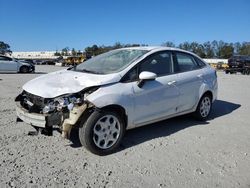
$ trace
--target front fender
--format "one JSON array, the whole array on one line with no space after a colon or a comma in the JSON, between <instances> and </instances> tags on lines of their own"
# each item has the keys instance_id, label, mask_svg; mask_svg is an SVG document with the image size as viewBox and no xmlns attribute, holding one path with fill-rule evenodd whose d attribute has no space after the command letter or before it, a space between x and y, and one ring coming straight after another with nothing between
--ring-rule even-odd
<instances>
[{"instance_id":1,"label":"front fender","mask_svg":"<svg viewBox=\"0 0 250 188\"><path fill-rule=\"evenodd\" d=\"M112 105L118 105L124 108L126 114L128 118L128 127L129 129L133 125L131 117L133 117L134 108L134 104L133 91L131 85L127 84L119 83L114 83L116 84L112 84L105 86L101 87L96 91L86 97L86 100L93 104L96 108L101 108Z\"/></svg>"}]
</instances>

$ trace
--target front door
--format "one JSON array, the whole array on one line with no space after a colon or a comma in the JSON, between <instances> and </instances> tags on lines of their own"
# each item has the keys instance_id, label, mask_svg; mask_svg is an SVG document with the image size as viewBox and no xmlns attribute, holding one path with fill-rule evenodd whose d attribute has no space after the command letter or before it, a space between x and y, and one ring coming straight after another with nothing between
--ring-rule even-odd
<instances>
[{"instance_id":1,"label":"front door","mask_svg":"<svg viewBox=\"0 0 250 188\"><path fill-rule=\"evenodd\" d=\"M176 113L176 108L178 103L179 91L175 84L177 77L176 75L170 75L166 76L159 77L151 81L147 81L140 89L136 83L133 86L134 92L135 114L134 122L137 127L151 121L163 119L168 116Z\"/></svg>"},{"instance_id":2,"label":"front door","mask_svg":"<svg viewBox=\"0 0 250 188\"><path fill-rule=\"evenodd\" d=\"M178 103L179 91L176 85L177 75L173 73L173 65L172 56L171 52L167 51L158 52L153 54L141 62L138 66L138 74L144 71L152 72L158 75L155 80L146 81L142 87L138 87L137 82L133 82L134 102L134 122L135 126L140 126L154 121L163 119L168 116L176 113L176 108Z\"/></svg>"}]
</instances>

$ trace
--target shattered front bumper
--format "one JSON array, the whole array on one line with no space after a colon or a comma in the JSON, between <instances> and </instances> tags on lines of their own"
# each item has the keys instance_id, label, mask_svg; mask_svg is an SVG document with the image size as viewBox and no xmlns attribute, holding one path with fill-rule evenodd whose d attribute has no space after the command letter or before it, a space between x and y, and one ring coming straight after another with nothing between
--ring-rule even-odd
<instances>
[{"instance_id":1,"label":"shattered front bumper","mask_svg":"<svg viewBox=\"0 0 250 188\"><path fill-rule=\"evenodd\" d=\"M26 123L29 124L33 126L45 128L46 124L46 120L48 116L47 114L43 114L31 113L27 110L21 106L19 102L17 102L16 105L16 109L17 117L19 118Z\"/></svg>"}]
</instances>

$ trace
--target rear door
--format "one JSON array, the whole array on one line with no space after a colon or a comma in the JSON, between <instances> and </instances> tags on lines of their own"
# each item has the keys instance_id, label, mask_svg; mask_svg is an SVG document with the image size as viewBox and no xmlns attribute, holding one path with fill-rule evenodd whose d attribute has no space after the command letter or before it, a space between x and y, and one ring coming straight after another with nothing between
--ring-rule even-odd
<instances>
[{"instance_id":1,"label":"rear door","mask_svg":"<svg viewBox=\"0 0 250 188\"><path fill-rule=\"evenodd\" d=\"M196 105L198 100L199 100L199 90L203 82L203 72L201 68L197 63L192 55L187 53L181 52L175 52L174 57L175 62L174 67L175 71L177 74L177 80L176 84L179 89L180 93L180 95L178 103L178 112L182 112L190 110Z\"/></svg>"}]
</instances>

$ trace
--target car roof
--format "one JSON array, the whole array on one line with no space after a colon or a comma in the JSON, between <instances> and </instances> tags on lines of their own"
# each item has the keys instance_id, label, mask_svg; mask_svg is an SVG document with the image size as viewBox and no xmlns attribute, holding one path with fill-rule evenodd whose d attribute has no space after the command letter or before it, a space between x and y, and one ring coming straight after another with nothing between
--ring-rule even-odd
<instances>
[{"instance_id":1,"label":"car roof","mask_svg":"<svg viewBox=\"0 0 250 188\"><path fill-rule=\"evenodd\" d=\"M130 49L145 50L150 50L148 51L155 50L169 50L178 49L176 48L169 47L157 46L141 46L137 47L130 47L120 48L123 49Z\"/></svg>"},{"instance_id":2,"label":"car roof","mask_svg":"<svg viewBox=\"0 0 250 188\"><path fill-rule=\"evenodd\" d=\"M119 50L124 49L132 49L143 50L147 50L153 52L161 51L166 50L176 51L188 53L193 55L197 57L200 57L195 54L189 51L184 50L177 48L172 47L156 46L141 46L139 47L130 47L122 48Z\"/></svg>"},{"instance_id":3,"label":"car roof","mask_svg":"<svg viewBox=\"0 0 250 188\"><path fill-rule=\"evenodd\" d=\"M4 57L11 58L11 57L4 55L0 55L0 57Z\"/></svg>"}]
</instances>

